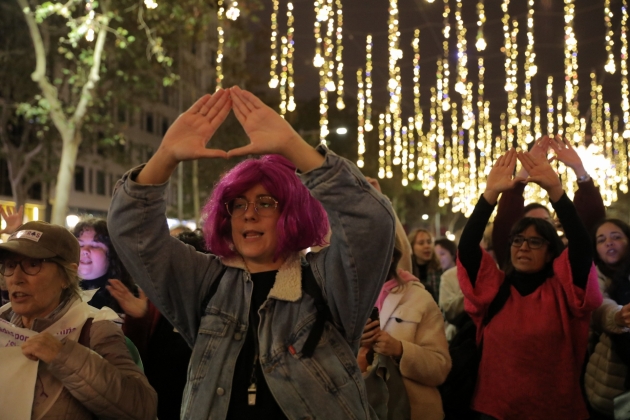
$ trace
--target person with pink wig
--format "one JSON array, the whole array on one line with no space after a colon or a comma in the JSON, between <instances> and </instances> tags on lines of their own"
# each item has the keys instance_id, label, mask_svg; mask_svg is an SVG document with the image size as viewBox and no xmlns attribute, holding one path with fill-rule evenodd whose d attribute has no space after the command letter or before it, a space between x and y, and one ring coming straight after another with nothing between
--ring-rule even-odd
<instances>
[{"instance_id":1,"label":"person with pink wig","mask_svg":"<svg viewBox=\"0 0 630 420\"><path fill-rule=\"evenodd\" d=\"M174 122L149 162L128 172L115 188L108 219L112 240L126 267L154 304L193 349L180 417L188 419L226 418L230 419L377 418L367 402L365 387L356 357L364 326L388 272L394 245L394 217L390 202L374 189L353 164L323 147L312 148L279 115L252 94L236 87L204 96ZM237 157L262 154L261 158L244 160L220 179L203 211L205 241L212 254L200 253L169 236L164 195L169 178L180 161ZM208 141L232 109L250 139L249 145L228 151L205 148ZM308 247L324 244L330 224L330 244L317 253L301 253Z\"/></svg>"}]
</instances>

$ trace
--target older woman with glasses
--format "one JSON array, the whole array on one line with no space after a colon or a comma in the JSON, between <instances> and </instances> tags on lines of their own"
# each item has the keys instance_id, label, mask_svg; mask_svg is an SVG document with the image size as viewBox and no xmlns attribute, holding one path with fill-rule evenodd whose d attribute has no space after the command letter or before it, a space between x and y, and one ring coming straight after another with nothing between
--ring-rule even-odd
<instances>
[{"instance_id":1,"label":"older woman with glasses","mask_svg":"<svg viewBox=\"0 0 630 420\"><path fill-rule=\"evenodd\" d=\"M465 297L465 308L477 327L477 344L483 348L472 408L482 414L481 419L589 419L580 387L580 377L586 353L590 315L602 302L589 245L590 239L571 202L564 192L560 180L545 158L519 152L518 158L530 176L525 180L512 177L518 154L512 149L498 159L488 177L486 188L464 230L459 243L458 278ZM500 194L518 182L535 182L547 191L569 241L568 249L563 249L562 243L554 227L543 219L525 218L516 223L511 233L511 257L506 272L499 270L493 259L479 245L485 227Z\"/></svg>"},{"instance_id":2,"label":"older woman with glasses","mask_svg":"<svg viewBox=\"0 0 630 420\"><path fill-rule=\"evenodd\" d=\"M236 87L203 97L173 123L149 163L126 174L115 190L108 221L112 239L126 267L161 313L174 325L193 350L181 413L182 419L305 418L375 418L375 412L368 406L364 383L355 357L365 324L387 274L394 246L394 217L390 202L370 185L354 165L321 146L316 149L306 144L284 119L250 93ZM204 209L204 235L211 254L203 254L169 236L164 195L167 181L180 161L204 158L223 158L250 154L266 156L243 161L220 179ZM206 144L232 109L249 138L251 144L228 152L206 148ZM301 251L315 245L323 245L331 222L330 246L301 258Z\"/></svg>"},{"instance_id":3,"label":"older woman with glasses","mask_svg":"<svg viewBox=\"0 0 630 420\"><path fill-rule=\"evenodd\" d=\"M11 235L6 243L0 244L0 270L9 293L10 303L0 309L0 417L10 419L130 419L156 419L157 395L141 371L130 357L122 331L114 324L106 320L108 311L97 312L81 300L77 269L79 261L79 243L71 233L62 227L36 221L24 224Z\"/></svg>"}]
</instances>

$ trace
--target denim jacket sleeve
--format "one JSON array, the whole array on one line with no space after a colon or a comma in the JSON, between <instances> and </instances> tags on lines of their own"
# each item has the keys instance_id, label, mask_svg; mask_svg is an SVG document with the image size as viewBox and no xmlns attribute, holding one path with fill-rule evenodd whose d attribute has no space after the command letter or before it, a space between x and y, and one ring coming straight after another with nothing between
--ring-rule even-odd
<instances>
[{"instance_id":1,"label":"denim jacket sleeve","mask_svg":"<svg viewBox=\"0 0 630 420\"><path fill-rule=\"evenodd\" d=\"M329 246L316 254L309 254L308 258L317 280L321 282L323 294L331 311L335 325L345 336L346 340L353 348L357 348L364 326L384 282L391 262L394 247L395 221L393 210L389 201L369 184L355 165L320 146L317 151L325 155L325 160L321 167L300 175L303 182L315 198L322 203L328 215L332 233Z\"/></svg>"},{"instance_id":2,"label":"denim jacket sleeve","mask_svg":"<svg viewBox=\"0 0 630 420\"><path fill-rule=\"evenodd\" d=\"M116 185L108 214L108 228L112 242L121 260L134 279L160 311L178 330L189 345L193 345L196 337L201 316L201 305L211 285L224 268L217 257L196 252L194 248L170 236L166 218L166 203L164 197L167 183L159 185L142 185L133 181L142 167L137 167L126 173Z\"/></svg>"}]
</instances>

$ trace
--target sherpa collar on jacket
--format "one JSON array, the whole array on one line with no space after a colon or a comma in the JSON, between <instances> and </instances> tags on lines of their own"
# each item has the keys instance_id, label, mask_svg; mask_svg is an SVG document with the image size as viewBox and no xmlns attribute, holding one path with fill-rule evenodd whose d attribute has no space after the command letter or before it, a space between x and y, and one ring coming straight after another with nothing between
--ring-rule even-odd
<instances>
[{"instance_id":1,"label":"sherpa collar on jacket","mask_svg":"<svg viewBox=\"0 0 630 420\"><path fill-rule=\"evenodd\" d=\"M267 297L285 301L296 302L302 297L302 276L301 259L300 254L296 253L286 259L282 266L278 270L274 284ZM228 267L241 269L249 273L248 269L245 262L241 256L222 259L222 263Z\"/></svg>"}]
</instances>

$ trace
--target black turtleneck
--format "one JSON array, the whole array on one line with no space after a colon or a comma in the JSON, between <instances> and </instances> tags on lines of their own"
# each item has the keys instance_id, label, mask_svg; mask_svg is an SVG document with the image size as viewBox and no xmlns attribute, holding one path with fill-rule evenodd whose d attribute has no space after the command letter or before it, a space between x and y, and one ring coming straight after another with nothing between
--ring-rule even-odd
<instances>
[{"instance_id":1,"label":"black turtleneck","mask_svg":"<svg viewBox=\"0 0 630 420\"><path fill-rule=\"evenodd\" d=\"M591 253L590 238L571 201L565 193L558 201L552 204L564 229L569 245L569 260L573 282L578 288L585 289L591 266L593 261ZM482 194L462 233L458 247L458 258L464 267L473 286L475 285L477 274L481 264L482 252L479 245L487 223L493 211L495 206L489 204ZM530 274L514 272L507 276L506 281L510 282L517 290L523 296L531 293L544 283L546 279L553 275L552 262L539 272Z\"/></svg>"}]
</instances>

